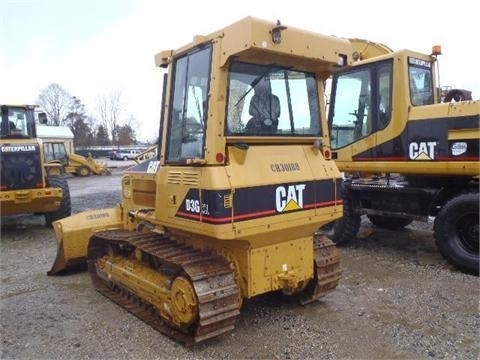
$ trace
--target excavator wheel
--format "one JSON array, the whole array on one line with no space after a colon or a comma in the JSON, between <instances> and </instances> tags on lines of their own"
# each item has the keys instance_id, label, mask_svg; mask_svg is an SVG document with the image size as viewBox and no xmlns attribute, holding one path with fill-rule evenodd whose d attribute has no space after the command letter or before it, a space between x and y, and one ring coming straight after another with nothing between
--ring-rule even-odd
<instances>
[{"instance_id":1,"label":"excavator wheel","mask_svg":"<svg viewBox=\"0 0 480 360\"><path fill-rule=\"evenodd\" d=\"M71 215L71 201L69 189L67 180L62 176L52 176L47 178L47 186L61 188L63 194L59 209L54 212L45 213L46 226L51 226L53 221L55 221L67 217Z\"/></svg>"},{"instance_id":2,"label":"excavator wheel","mask_svg":"<svg viewBox=\"0 0 480 360\"><path fill-rule=\"evenodd\" d=\"M435 219L434 226L434 235L437 246L442 255L451 263L460 269L466 272L477 275L479 274L479 193L468 193L459 195L451 199L442 208Z\"/></svg>"},{"instance_id":3,"label":"excavator wheel","mask_svg":"<svg viewBox=\"0 0 480 360\"><path fill-rule=\"evenodd\" d=\"M83 177L90 176L91 174L91 170L86 166L81 166L77 169L76 174L79 176Z\"/></svg>"},{"instance_id":4,"label":"excavator wheel","mask_svg":"<svg viewBox=\"0 0 480 360\"><path fill-rule=\"evenodd\" d=\"M411 218L405 218L393 217L377 215L368 215L370 222L377 227L392 230L397 230L403 228L411 223L414 220Z\"/></svg>"},{"instance_id":5,"label":"excavator wheel","mask_svg":"<svg viewBox=\"0 0 480 360\"><path fill-rule=\"evenodd\" d=\"M347 196L344 196L343 201L343 217L324 226L322 229L331 240L338 246L344 245L346 244L356 237L360 227L361 221L360 215L354 212L352 204L352 199Z\"/></svg>"}]
</instances>

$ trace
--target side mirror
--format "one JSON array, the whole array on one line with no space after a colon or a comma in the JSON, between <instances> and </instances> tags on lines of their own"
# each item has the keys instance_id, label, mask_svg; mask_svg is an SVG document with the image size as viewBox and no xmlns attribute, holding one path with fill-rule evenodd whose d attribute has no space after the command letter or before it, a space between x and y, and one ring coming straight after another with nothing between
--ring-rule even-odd
<instances>
[{"instance_id":1,"label":"side mirror","mask_svg":"<svg viewBox=\"0 0 480 360\"><path fill-rule=\"evenodd\" d=\"M48 121L46 113L42 112L38 114L38 119L40 124L47 124L47 120Z\"/></svg>"}]
</instances>

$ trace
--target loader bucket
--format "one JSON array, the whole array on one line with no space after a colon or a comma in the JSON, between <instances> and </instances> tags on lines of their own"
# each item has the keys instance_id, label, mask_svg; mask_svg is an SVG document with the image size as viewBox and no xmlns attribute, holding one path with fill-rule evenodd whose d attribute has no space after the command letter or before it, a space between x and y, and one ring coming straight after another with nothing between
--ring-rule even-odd
<instances>
[{"instance_id":1,"label":"loader bucket","mask_svg":"<svg viewBox=\"0 0 480 360\"><path fill-rule=\"evenodd\" d=\"M53 227L55 231L57 240L57 252L55 261L50 271L47 272L48 275L55 275L67 270L71 270L82 265L86 265L86 259L89 239L94 232L101 230L118 229L123 228L122 215L122 209L120 204L113 208L88 211L73 215L63 219L53 222Z\"/></svg>"}]
</instances>

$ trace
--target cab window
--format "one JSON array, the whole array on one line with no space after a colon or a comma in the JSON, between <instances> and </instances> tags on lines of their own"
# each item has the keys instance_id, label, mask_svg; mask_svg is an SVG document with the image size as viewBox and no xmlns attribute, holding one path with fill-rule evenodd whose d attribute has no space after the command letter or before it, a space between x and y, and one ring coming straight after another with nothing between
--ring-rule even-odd
<instances>
[{"instance_id":1,"label":"cab window","mask_svg":"<svg viewBox=\"0 0 480 360\"><path fill-rule=\"evenodd\" d=\"M433 87L432 64L426 61L414 58L409 58L409 78L410 96L412 105L417 106L433 104L434 100L433 95Z\"/></svg>"},{"instance_id":2,"label":"cab window","mask_svg":"<svg viewBox=\"0 0 480 360\"><path fill-rule=\"evenodd\" d=\"M2 136L9 137L7 136L17 137L15 136L24 137L31 137L28 118L29 114L28 111L23 108L10 107L6 117L2 117Z\"/></svg>"},{"instance_id":3,"label":"cab window","mask_svg":"<svg viewBox=\"0 0 480 360\"><path fill-rule=\"evenodd\" d=\"M230 68L226 118L226 134L232 136L320 136L320 115L316 80L313 74L301 72L283 68L239 62L233 62Z\"/></svg>"},{"instance_id":4,"label":"cab window","mask_svg":"<svg viewBox=\"0 0 480 360\"><path fill-rule=\"evenodd\" d=\"M337 77L334 81L334 92L330 106L329 116L331 117L331 138L332 148L340 148L370 134L372 130L371 81L371 74L369 68L357 71L353 71Z\"/></svg>"},{"instance_id":5,"label":"cab window","mask_svg":"<svg viewBox=\"0 0 480 360\"><path fill-rule=\"evenodd\" d=\"M328 114L332 148L337 149L357 141L385 128L391 120L392 114L392 89L393 65L391 60L386 60L382 62L370 64L342 73L335 74L332 79L331 92Z\"/></svg>"},{"instance_id":6,"label":"cab window","mask_svg":"<svg viewBox=\"0 0 480 360\"><path fill-rule=\"evenodd\" d=\"M197 50L175 60L173 67L174 71L173 86L173 95L170 106L171 110L169 118L167 141L167 162L184 162L188 159L204 157L205 127L205 123L207 111L206 107L209 81L211 49L211 45Z\"/></svg>"}]
</instances>

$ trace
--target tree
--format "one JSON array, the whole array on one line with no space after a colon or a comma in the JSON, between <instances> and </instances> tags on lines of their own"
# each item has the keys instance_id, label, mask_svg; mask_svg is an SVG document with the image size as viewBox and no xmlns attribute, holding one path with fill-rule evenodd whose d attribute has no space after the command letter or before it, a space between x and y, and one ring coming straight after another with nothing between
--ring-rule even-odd
<instances>
[{"instance_id":1,"label":"tree","mask_svg":"<svg viewBox=\"0 0 480 360\"><path fill-rule=\"evenodd\" d=\"M68 126L73 132L76 146L88 146L92 144L93 140L93 134L92 129L87 122L87 116L85 113L85 107L82 103L77 97L73 96L72 101L70 105L69 112L65 119L64 124Z\"/></svg>"},{"instance_id":2,"label":"tree","mask_svg":"<svg viewBox=\"0 0 480 360\"><path fill-rule=\"evenodd\" d=\"M95 138L96 145L108 145L111 143L110 142L107 131L103 125L99 125L98 129L97 127L96 140Z\"/></svg>"},{"instance_id":3,"label":"tree","mask_svg":"<svg viewBox=\"0 0 480 360\"><path fill-rule=\"evenodd\" d=\"M134 116L130 114L130 117L126 120L124 125L117 128L118 144L121 145L128 145L135 144L137 141L136 136L136 132L134 129L138 128L138 123Z\"/></svg>"},{"instance_id":4,"label":"tree","mask_svg":"<svg viewBox=\"0 0 480 360\"><path fill-rule=\"evenodd\" d=\"M39 95L38 102L42 109L47 115L50 124L57 126L62 125L69 111L69 108L72 101L72 96L64 89L58 84L52 83L42 90Z\"/></svg>"},{"instance_id":5,"label":"tree","mask_svg":"<svg viewBox=\"0 0 480 360\"><path fill-rule=\"evenodd\" d=\"M134 144L136 143L136 139L135 132L129 124L121 126L118 129L118 145L129 145Z\"/></svg>"},{"instance_id":6,"label":"tree","mask_svg":"<svg viewBox=\"0 0 480 360\"><path fill-rule=\"evenodd\" d=\"M100 120L105 130L110 132L112 143L118 145L118 133L119 123L120 117L123 111L123 105L121 97L121 90L117 90L109 93L109 94L98 96L96 100L97 110L99 114Z\"/></svg>"},{"instance_id":7,"label":"tree","mask_svg":"<svg viewBox=\"0 0 480 360\"><path fill-rule=\"evenodd\" d=\"M80 117L75 120L71 129L74 135L75 146L90 146L94 144L94 135L92 130L84 118Z\"/></svg>"},{"instance_id":8,"label":"tree","mask_svg":"<svg viewBox=\"0 0 480 360\"><path fill-rule=\"evenodd\" d=\"M78 119L82 119L84 123L87 117L85 113L85 105L76 97L74 96L70 99L72 100L69 107L69 111L63 123L63 124L67 126L73 131L73 128L75 123Z\"/></svg>"}]
</instances>

